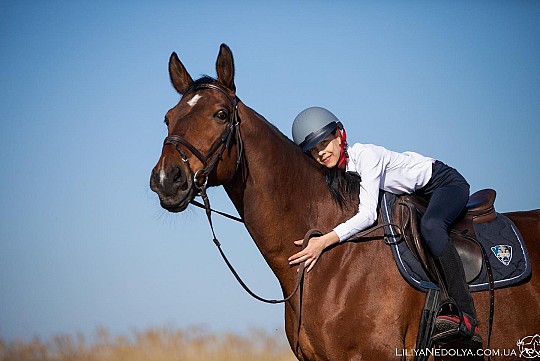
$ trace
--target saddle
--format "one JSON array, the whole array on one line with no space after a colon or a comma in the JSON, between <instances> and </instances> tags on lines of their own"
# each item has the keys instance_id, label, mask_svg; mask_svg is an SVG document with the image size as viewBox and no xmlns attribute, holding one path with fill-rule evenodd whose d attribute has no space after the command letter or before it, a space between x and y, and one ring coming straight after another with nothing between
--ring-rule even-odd
<instances>
[{"instance_id":1,"label":"saddle","mask_svg":"<svg viewBox=\"0 0 540 361\"><path fill-rule=\"evenodd\" d=\"M482 271L483 255L481 247L477 242L473 224L479 224L493 221L496 217L494 203L497 193L491 189L483 189L470 196L469 200L463 212L450 228L450 236L463 264L467 284L476 279ZM419 262L430 279L436 283L439 283L431 256L425 246L420 230L421 217L425 212L428 202L425 198L419 195L399 195L396 201L398 207L394 207L392 216L402 225L404 239L413 255Z\"/></svg>"}]
</instances>

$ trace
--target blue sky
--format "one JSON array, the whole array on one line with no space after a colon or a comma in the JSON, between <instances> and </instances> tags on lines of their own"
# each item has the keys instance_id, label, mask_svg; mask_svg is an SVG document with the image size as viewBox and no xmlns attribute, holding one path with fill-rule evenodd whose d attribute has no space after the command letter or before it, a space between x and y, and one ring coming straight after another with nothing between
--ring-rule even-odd
<instances>
[{"instance_id":1,"label":"blue sky","mask_svg":"<svg viewBox=\"0 0 540 361\"><path fill-rule=\"evenodd\" d=\"M535 1L358 1L265 2L219 1L85 1L2 1L0 27L0 155L0 336L5 339L47 337L57 333L92 332L100 325L117 334L164 324L179 327L204 324L212 330L246 332L251 326L281 333L284 307L259 303L243 292L222 262L211 241L204 213L196 208L177 215L165 212L148 186L150 171L157 161L166 132L162 116L180 99L168 79L167 64L171 52L175 50L194 78L204 74L215 75L214 66L220 43L229 44L236 60L236 84L239 97L290 137L290 124L299 111L315 104L332 110L346 126L350 140L378 144L397 151L413 150L442 160L459 169L470 182L472 191L488 187L498 190L496 206L499 212L539 208L540 150L540 3ZM226 251L251 288L267 297L280 297L278 284L242 225L216 218L216 229ZM234 212L222 188L213 189L210 194L214 208Z\"/></svg>"}]
</instances>

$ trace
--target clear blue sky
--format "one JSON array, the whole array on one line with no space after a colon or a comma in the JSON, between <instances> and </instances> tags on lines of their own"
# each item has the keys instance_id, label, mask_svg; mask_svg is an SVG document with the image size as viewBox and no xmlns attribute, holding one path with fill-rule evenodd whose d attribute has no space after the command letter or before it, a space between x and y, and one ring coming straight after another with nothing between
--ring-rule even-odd
<instances>
[{"instance_id":1,"label":"clear blue sky","mask_svg":"<svg viewBox=\"0 0 540 361\"><path fill-rule=\"evenodd\" d=\"M229 44L236 59L238 96L289 136L292 119L305 107L317 105L329 108L345 123L350 140L378 144L397 151L413 150L437 158L457 167L468 179L473 191L490 186L498 191L496 206L499 212L540 208L540 160L540 2L536 1L308 1L303 2L181 1L1 1L0 6L0 155L0 336L6 339L48 337L59 332L92 334L98 325L117 333L167 324L179 327L203 324L214 330L245 332L251 327L282 331L284 307L258 303L245 294L224 266L213 244L203 211L193 208L182 214L167 214L148 187L150 171L157 161L165 133L163 114L180 99L169 83L167 64L171 51L176 51L194 78L202 74L215 75L214 66L220 43ZM266 297L280 297L278 284L242 225L216 218L216 228L224 248L252 288ZM214 208L234 211L221 187L210 192Z\"/></svg>"}]
</instances>

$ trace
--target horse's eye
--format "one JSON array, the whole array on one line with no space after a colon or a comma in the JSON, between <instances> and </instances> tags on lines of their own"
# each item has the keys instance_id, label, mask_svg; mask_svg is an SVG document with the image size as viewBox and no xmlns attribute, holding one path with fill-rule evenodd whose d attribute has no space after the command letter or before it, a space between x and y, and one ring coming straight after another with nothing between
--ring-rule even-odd
<instances>
[{"instance_id":1,"label":"horse's eye","mask_svg":"<svg viewBox=\"0 0 540 361\"><path fill-rule=\"evenodd\" d=\"M227 112L225 110L222 110L218 111L215 115L215 117L219 118L221 120L226 120L227 118Z\"/></svg>"},{"instance_id":2,"label":"horse's eye","mask_svg":"<svg viewBox=\"0 0 540 361\"><path fill-rule=\"evenodd\" d=\"M166 116L164 119L165 126L166 125L168 128L169 124L169 120Z\"/></svg>"}]
</instances>

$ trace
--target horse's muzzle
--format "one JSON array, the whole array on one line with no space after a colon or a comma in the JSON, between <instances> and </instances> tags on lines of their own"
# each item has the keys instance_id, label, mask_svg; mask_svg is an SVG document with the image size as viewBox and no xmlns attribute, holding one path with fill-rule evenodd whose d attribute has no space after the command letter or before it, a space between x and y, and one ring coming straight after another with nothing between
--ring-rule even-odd
<instances>
[{"instance_id":1,"label":"horse's muzzle","mask_svg":"<svg viewBox=\"0 0 540 361\"><path fill-rule=\"evenodd\" d=\"M167 171L156 167L152 171L150 179L150 187L159 197L161 206L165 209L171 212L180 212L185 210L194 196L191 183L193 182L186 176L184 171L179 167L172 167Z\"/></svg>"}]
</instances>

